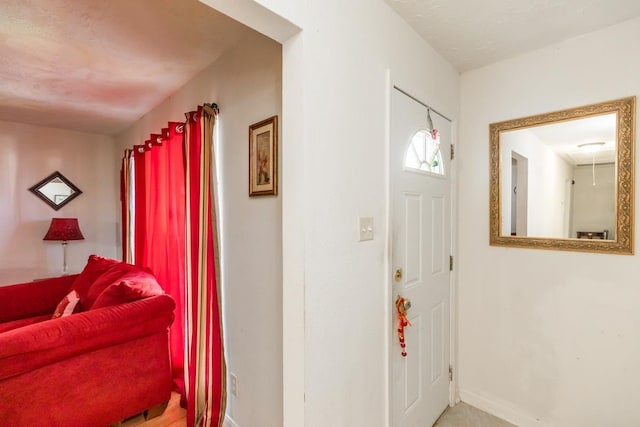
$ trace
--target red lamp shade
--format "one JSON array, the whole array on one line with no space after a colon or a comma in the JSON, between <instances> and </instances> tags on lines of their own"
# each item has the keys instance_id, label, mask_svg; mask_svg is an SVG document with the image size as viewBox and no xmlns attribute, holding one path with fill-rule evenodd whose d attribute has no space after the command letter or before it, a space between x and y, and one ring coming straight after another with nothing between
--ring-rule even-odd
<instances>
[{"instance_id":1,"label":"red lamp shade","mask_svg":"<svg viewBox=\"0 0 640 427\"><path fill-rule=\"evenodd\" d=\"M50 226L43 240L65 241L74 240L83 240L84 237L80 231L77 218L52 218Z\"/></svg>"}]
</instances>

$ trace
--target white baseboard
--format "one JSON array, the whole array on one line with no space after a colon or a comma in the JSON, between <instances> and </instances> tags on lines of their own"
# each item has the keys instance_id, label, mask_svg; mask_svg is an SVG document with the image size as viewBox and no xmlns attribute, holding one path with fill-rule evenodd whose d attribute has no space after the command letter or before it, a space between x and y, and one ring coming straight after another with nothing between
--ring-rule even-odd
<instances>
[{"instance_id":1,"label":"white baseboard","mask_svg":"<svg viewBox=\"0 0 640 427\"><path fill-rule=\"evenodd\" d=\"M238 426L233 419L232 419L227 415L225 415L224 424L223 422L223 427L238 427Z\"/></svg>"},{"instance_id":2,"label":"white baseboard","mask_svg":"<svg viewBox=\"0 0 640 427\"><path fill-rule=\"evenodd\" d=\"M541 420L537 419L514 408L506 402L501 401L498 399L492 399L475 393L470 391L460 390L460 400L483 411L509 422L519 427L553 427L553 425Z\"/></svg>"}]
</instances>

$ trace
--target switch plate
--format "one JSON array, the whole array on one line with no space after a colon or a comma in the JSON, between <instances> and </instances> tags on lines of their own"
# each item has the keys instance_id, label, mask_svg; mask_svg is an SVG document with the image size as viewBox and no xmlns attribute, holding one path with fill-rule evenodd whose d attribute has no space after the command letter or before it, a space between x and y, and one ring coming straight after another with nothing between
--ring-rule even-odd
<instances>
[{"instance_id":1,"label":"switch plate","mask_svg":"<svg viewBox=\"0 0 640 427\"><path fill-rule=\"evenodd\" d=\"M233 396L238 397L238 389L237 378L235 374L231 373L230 376L230 386L231 392Z\"/></svg>"},{"instance_id":2,"label":"switch plate","mask_svg":"<svg viewBox=\"0 0 640 427\"><path fill-rule=\"evenodd\" d=\"M373 217L360 217L358 226L359 234L359 241L373 240L374 236Z\"/></svg>"}]
</instances>

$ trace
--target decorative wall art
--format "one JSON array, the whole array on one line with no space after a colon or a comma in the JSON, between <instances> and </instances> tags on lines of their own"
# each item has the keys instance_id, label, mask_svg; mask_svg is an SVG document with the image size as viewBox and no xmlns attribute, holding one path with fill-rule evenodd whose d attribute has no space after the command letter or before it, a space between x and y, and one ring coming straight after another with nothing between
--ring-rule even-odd
<instances>
[{"instance_id":1,"label":"decorative wall art","mask_svg":"<svg viewBox=\"0 0 640 427\"><path fill-rule=\"evenodd\" d=\"M277 135L278 121L278 117L274 116L254 124L249 127L249 196L277 195L278 165L277 155L278 149L278 139Z\"/></svg>"},{"instance_id":2,"label":"decorative wall art","mask_svg":"<svg viewBox=\"0 0 640 427\"><path fill-rule=\"evenodd\" d=\"M39 198L55 210L58 210L83 193L75 185L64 176L60 172L56 171L39 182L30 188L28 189Z\"/></svg>"}]
</instances>

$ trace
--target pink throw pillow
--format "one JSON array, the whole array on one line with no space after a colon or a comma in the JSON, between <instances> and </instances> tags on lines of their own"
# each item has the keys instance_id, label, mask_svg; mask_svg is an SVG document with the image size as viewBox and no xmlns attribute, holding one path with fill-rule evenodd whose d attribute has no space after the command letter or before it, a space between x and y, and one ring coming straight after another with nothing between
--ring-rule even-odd
<instances>
[{"instance_id":1,"label":"pink throw pillow","mask_svg":"<svg viewBox=\"0 0 640 427\"><path fill-rule=\"evenodd\" d=\"M65 317L73 314L75 310L78 306L79 298L77 292L73 290L63 298L57 306L51 318L54 319L61 317Z\"/></svg>"},{"instance_id":2,"label":"pink throw pillow","mask_svg":"<svg viewBox=\"0 0 640 427\"><path fill-rule=\"evenodd\" d=\"M77 291L80 301L80 309L85 310L89 308L88 304L87 295L89 290L96 280L111 267L120 263L120 261L96 255L89 255L86 266L76 279L70 289Z\"/></svg>"},{"instance_id":3,"label":"pink throw pillow","mask_svg":"<svg viewBox=\"0 0 640 427\"><path fill-rule=\"evenodd\" d=\"M117 281L111 284L98 296L93 305L92 309L121 304L165 293L154 276L144 271L137 271L126 274Z\"/></svg>"}]
</instances>

